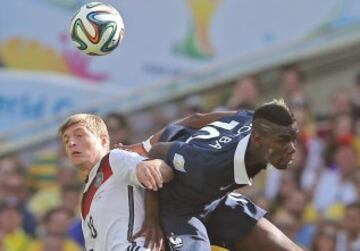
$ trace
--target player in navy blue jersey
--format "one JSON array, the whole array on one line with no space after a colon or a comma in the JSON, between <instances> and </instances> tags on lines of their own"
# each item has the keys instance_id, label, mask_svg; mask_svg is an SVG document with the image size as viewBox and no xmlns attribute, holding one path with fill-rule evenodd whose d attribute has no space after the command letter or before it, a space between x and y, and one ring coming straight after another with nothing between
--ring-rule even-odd
<instances>
[{"instance_id":1,"label":"player in navy blue jersey","mask_svg":"<svg viewBox=\"0 0 360 251\"><path fill-rule=\"evenodd\" d=\"M181 123L176 124L169 127L156 136L157 140L151 139L143 144L144 148L150 151L148 156L164 159L172 168L175 174L174 179L160 190L160 213L163 226L171 250L210 250L210 242L227 248L231 250L301 250L279 230L263 217L266 212L241 195L230 193L234 189L251 184L251 179L262 170L271 165L279 169L285 169L291 164L295 150L297 131L295 120L284 102L275 100L260 107L254 112L245 111L241 112L230 112L226 114L213 116L212 121L202 121L206 124L199 123L200 130L196 125L192 127L195 131L187 127L181 127ZM178 140L177 141L158 143L152 146L150 150L150 142Z\"/></svg>"}]
</instances>

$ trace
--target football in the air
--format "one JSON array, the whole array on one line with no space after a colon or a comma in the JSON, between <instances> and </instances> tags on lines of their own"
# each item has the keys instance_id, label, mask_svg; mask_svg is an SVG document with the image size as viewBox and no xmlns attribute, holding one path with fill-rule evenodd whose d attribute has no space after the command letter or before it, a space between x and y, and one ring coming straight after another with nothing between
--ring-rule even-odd
<instances>
[{"instance_id":1,"label":"football in the air","mask_svg":"<svg viewBox=\"0 0 360 251\"><path fill-rule=\"evenodd\" d=\"M89 55L106 55L115 49L119 44L123 38L124 34L124 25L122 17L116 9L110 5L99 2L91 2L82 6L72 19L70 31L71 33L71 37L77 48Z\"/></svg>"}]
</instances>

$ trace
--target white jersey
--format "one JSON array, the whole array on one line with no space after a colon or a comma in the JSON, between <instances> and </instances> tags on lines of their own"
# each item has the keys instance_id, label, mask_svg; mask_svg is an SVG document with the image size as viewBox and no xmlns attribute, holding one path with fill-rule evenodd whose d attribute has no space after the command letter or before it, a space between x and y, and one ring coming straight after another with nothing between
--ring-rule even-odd
<instances>
[{"instance_id":1,"label":"white jersey","mask_svg":"<svg viewBox=\"0 0 360 251\"><path fill-rule=\"evenodd\" d=\"M136 176L136 165L145 158L134 153L116 149L112 151L93 167L90 173L85 187L81 204L82 227L85 239L86 251L106 251L143 250L143 238L138 238L133 243L130 239L134 233L140 230L144 219L144 206L143 189Z\"/></svg>"}]
</instances>

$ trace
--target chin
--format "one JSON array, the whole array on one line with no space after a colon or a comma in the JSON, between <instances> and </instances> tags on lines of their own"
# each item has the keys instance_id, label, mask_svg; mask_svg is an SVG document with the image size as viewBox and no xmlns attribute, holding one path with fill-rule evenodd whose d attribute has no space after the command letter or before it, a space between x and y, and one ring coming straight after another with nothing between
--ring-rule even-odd
<instances>
[{"instance_id":1,"label":"chin","mask_svg":"<svg viewBox=\"0 0 360 251\"><path fill-rule=\"evenodd\" d=\"M280 170L284 170L288 168L287 164L286 166L282 165L273 165L276 169Z\"/></svg>"},{"instance_id":2,"label":"chin","mask_svg":"<svg viewBox=\"0 0 360 251\"><path fill-rule=\"evenodd\" d=\"M81 166L83 163L83 161L78 159L71 159L72 166L73 165L77 167Z\"/></svg>"}]
</instances>

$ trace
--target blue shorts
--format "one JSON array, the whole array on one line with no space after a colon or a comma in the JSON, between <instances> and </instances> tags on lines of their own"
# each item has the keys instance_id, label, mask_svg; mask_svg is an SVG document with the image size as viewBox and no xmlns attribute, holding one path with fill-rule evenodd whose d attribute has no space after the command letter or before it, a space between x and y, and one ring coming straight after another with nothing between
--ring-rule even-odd
<instances>
[{"instance_id":1,"label":"blue shorts","mask_svg":"<svg viewBox=\"0 0 360 251\"><path fill-rule=\"evenodd\" d=\"M171 251L175 250L194 251L192 250L210 251L210 244L221 246L232 251L234 243L244 237L266 213L265 210L257 206L244 196L238 193L231 193L220 199L215 201L208 206L205 211L199 214L189 215L167 215L162 217L162 224L168 241L169 247Z\"/></svg>"}]
</instances>

